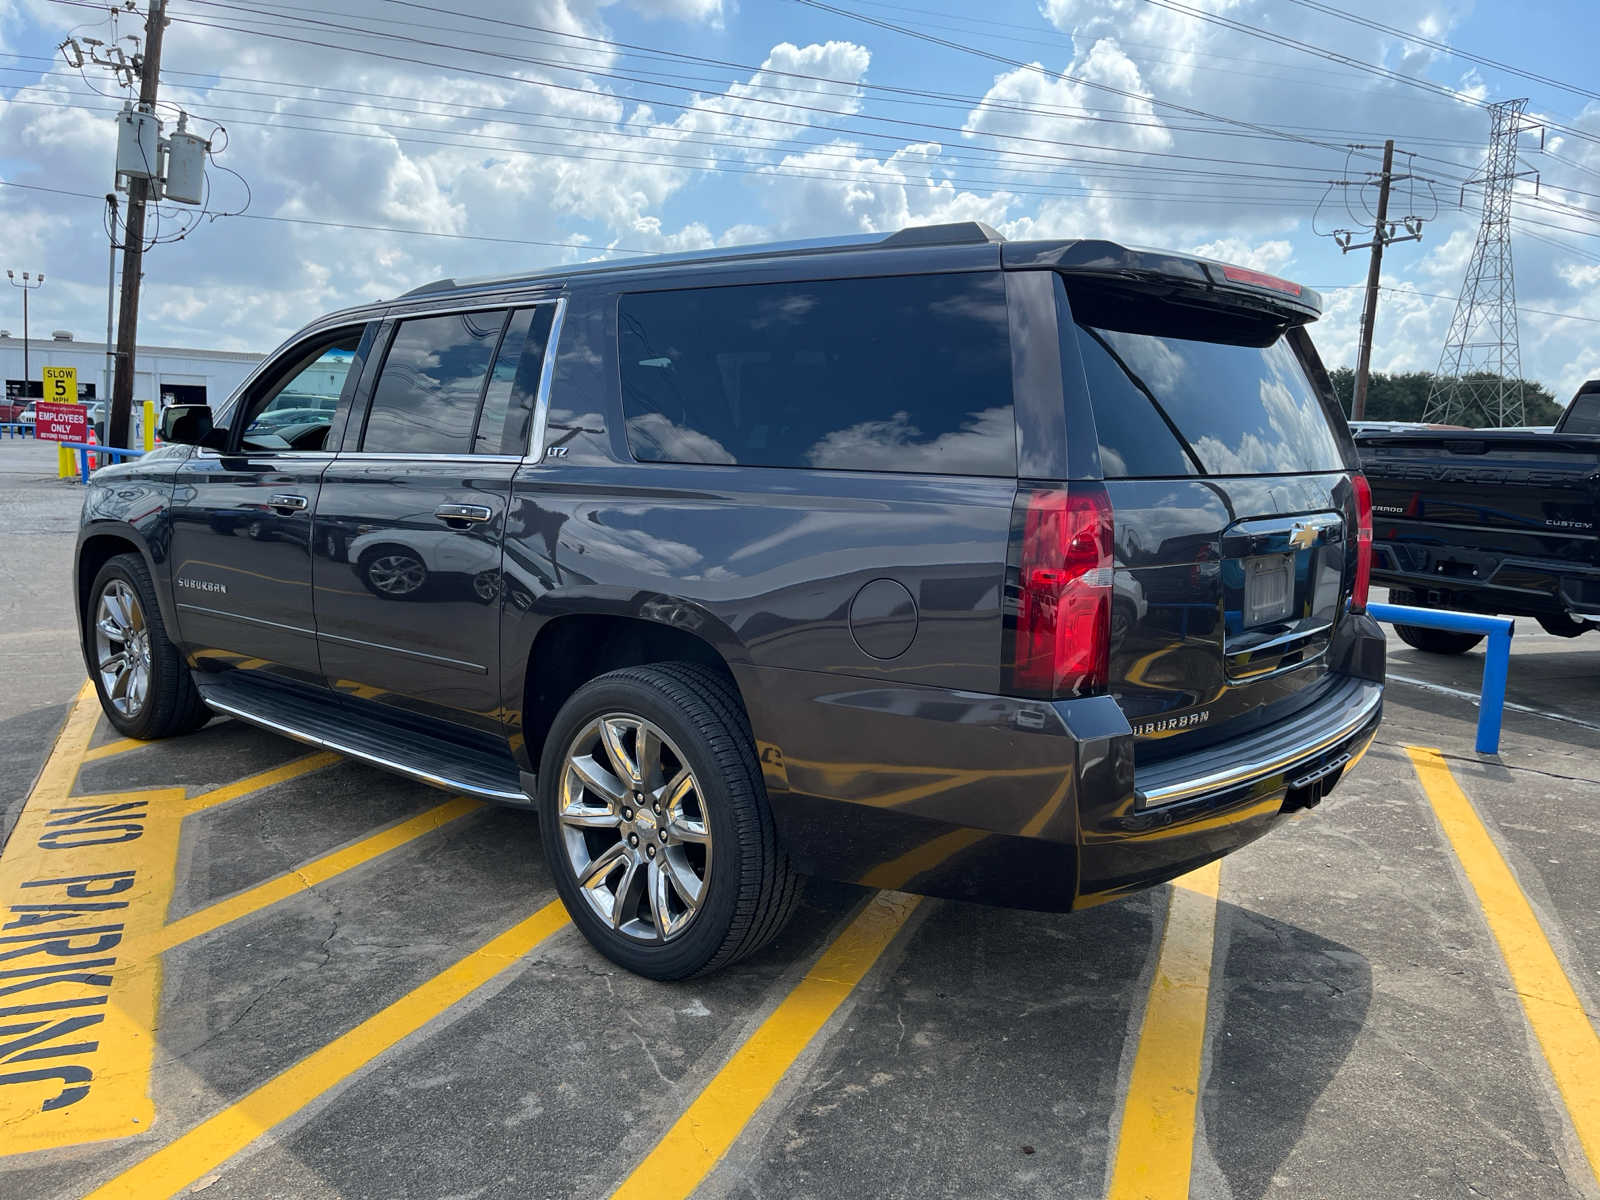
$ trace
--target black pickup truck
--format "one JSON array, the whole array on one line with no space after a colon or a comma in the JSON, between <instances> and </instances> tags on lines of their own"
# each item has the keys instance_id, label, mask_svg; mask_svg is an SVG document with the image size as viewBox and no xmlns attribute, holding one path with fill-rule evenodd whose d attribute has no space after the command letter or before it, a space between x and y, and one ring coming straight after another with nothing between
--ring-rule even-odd
<instances>
[{"instance_id":1,"label":"black pickup truck","mask_svg":"<svg viewBox=\"0 0 1600 1200\"><path fill-rule=\"evenodd\" d=\"M1600 409L1600 379L1584 383L1553 431L1478 429L1359 434L1356 441L1374 494L1374 581L1389 585L1394 603L1535 618L1548 633L1569 637L1600 627ZM1411 646L1438 653L1463 653L1478 643L1479 636L1397 625L1397 633Z\"/></svg>"}]
</instances>

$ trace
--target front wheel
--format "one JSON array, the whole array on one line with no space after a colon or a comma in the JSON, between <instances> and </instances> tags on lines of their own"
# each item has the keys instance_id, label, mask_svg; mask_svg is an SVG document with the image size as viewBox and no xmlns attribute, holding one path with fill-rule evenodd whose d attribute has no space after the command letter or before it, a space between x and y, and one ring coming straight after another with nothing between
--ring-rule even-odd
<instances>
[{"instance_id":1,"label":"front wheel","mask_svg":"<svg viewBox=\"0 0 1600 1200\"><path fill-rule=\"evenodd\" d=\"M799 882L778 842L747 720L733 684L718 673L694 664L674 663L615 671L584 684L562 707L546 739L539 777L539 815L545 854L568 913L596 949L621 966L652 979L672 981L719 968L760 948L783 926L799 897Z\"/></svg>"},{"instance_id":2,"label":"front wheel","mask_svg":"<svg viewBox=\"0 0 1600 1200\"><path fill-rule=\"evenodd\" d=\"M112 725L126 737L146 740L162 738L192 731L205 723L210 715L196 687L188 667L164 627L149 571L139 554L116 555L103 565L91 588L84 620L86 660L104 711Z\"/></svg>"}]
</instances>

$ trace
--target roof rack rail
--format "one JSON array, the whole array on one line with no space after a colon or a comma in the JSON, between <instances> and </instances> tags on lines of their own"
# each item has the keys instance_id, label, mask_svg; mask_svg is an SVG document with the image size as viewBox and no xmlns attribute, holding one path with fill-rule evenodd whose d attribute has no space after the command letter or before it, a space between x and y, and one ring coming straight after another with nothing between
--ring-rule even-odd
<instances>
[{"instance_id":1,"label":"roof rack rail","mask_svg":"<svg viewBox=\"0 0 1600 1200\"><path fill-rule=\"evenodd\" d=\"M459 288L480 289L494 284L548 277L553 278L591 272L595 273L700 262L731 261L746 258L823 253L831 251L890 249L941 246L1000 244L1005 240L996 230L982 222L968 221L924 226L910 226L889 234L854 234L783 242L759 243L661 255L641 255L607 261L573 265L544 272L528 272L502 277L464 280L451 277L435 280L411 289L397 298L402 300Z\"/></svg>"},{"instance_id":2,"label":"roof rack rail","mask_svg":"<svg viewBox=\"0 0 1600 1200\"><path fill-rule=\"evenodd\" d=\"M876 244L884 248L927 245L998 243L1005 241L1001 234L985 223L977 221L961 222L923 226L908 226L886 237Z\"/></svg>"}]
</instances>

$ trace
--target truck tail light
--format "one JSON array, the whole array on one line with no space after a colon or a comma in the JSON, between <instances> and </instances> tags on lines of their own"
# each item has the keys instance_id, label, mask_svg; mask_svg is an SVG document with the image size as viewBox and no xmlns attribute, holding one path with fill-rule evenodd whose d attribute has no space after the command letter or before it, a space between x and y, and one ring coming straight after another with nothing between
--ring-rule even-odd
<instances>
[{"instance_id":1,"label":"truck tail light","mask_svg":"<svg viewBox=\"0 0 1600 1200\"><path fill-rule=\"evenodd\" d=\"M1352 475L1357 522L1357 553L1355 574L1351 592L1350 609L1356 612L1364 611L1368 602L1373 554L1373 508L1370 484L1363 474Z\"/></svg>"},{"instance_id":2,"label":"truck tail light","mask_svg":"<svg viewBox=\"0 0 1600 1200\"><path fill-rule=\"evenodd\" d=\"M1010 692L1046 699L1103 692L1108 684L1113 583L1113 511L1104 485L1087 483L1069 487L1020 490L1013 516L1013 549L1017 564L1017 603L1007 659Z\"/></svg>"}]
</instances>

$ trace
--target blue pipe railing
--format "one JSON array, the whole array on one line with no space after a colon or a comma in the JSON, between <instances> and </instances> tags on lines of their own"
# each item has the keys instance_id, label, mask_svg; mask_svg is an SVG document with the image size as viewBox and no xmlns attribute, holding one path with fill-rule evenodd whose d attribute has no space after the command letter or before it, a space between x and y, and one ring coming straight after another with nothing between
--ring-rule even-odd
<instances>
[{"instance_id":1,"label":"blue pipe railing","mask_svg":"<svg viewBox=\"0 0 1600 1200\"><path fill-rule=\"evenodd\" d=\"M18 421L11 422L0 422L0 434L14 438L21 437L32 438L34 431L34 425Z\"/></svg>"},{"instance_id":2,"label":"blue pipe railing","mask_svg":"<svg viewBox=\"0 0 1600 1200\"><path fill-rule=\"evenodd\" d=\"M138 449L119 448L96 444L63 442L58 444L65 448L76 451L79 463L80 481L87 484L90 474L88 463L88 454L105 455L117 460L140 457L146 452Z\"/></svg>"},{"instance_id":3,"label":"blue pipe railing","mask_svg":"<svg viewBox=\"0 0 1600 1200\"><path fill-rule=\"evenodd\" d=\"M1450 632L1486 635L1488 640L1480 693L1480 706L1475 745L1477 752L1491 754L1498 753L1509 667L1510 646L1515 622L1510 618L1389 604L1369 603L1366 610L1377 620Z\"/></svg>"}]
</instances>

